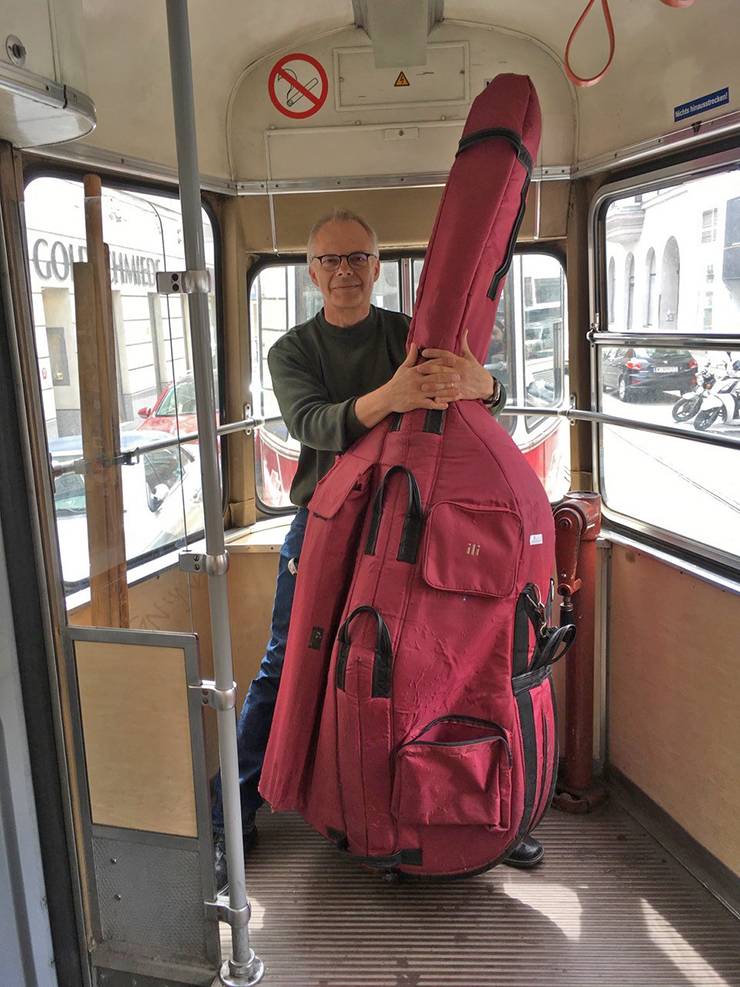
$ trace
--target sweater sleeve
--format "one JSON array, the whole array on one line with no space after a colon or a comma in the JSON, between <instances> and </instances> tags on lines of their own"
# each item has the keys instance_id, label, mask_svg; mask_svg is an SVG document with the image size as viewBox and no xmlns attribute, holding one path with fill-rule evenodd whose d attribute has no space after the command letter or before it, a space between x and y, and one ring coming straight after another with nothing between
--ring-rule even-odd
<instances>
[{"instance_id":1,"label":"sweater sleeve","mask_svg":"<svg viewBox=\"0 0 740 987\"><path fill-rule=\"evenodd\" d=\"M304 445L316 450L343 452L367 430L359 421L354 410L355 398L336 403L330 402L322 377L291 338L284 337L269 350L268 362L274 390L280 410L290 435Z\"/></svg>"}]
</instances>

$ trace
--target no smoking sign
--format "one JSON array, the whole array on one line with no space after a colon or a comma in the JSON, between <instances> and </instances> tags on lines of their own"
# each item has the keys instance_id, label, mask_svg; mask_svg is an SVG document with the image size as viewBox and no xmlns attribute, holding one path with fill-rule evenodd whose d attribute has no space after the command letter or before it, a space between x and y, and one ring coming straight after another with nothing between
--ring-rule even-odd
<instances>
[{"instance_id":1,"label":"no smoking sign","mask_svg":"<svg viewBox=\"0 0 740 987\"><path fill-rule=\"evenodd\" d=\"M321 63L310 55L303 53L294 53L283 56L273 67L268 80L268 90L272 103L283 115L295 119L302 119L312 116L320 110L326 100L328 93L328 77Z\"/></svg>"}]
</instances>

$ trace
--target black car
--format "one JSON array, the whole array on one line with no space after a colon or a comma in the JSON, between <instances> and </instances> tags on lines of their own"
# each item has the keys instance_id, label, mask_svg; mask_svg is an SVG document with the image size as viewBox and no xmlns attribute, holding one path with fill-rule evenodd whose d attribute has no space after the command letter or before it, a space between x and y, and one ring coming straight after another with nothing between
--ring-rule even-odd
<instances>
[{"instance_id":1,"label":"black car","mask_svg":"<svg viewBox=\"0 0 740 987\"><path fill-rule=\"evenodd\" d=\"M652 395L662 391L687 391L696 385L697 362L689 351L680 349L660 349L615 347L602 350L601 374L604 390L615 390L622 401L632 401L640 392Z\"/></svg>"}]
</instances>

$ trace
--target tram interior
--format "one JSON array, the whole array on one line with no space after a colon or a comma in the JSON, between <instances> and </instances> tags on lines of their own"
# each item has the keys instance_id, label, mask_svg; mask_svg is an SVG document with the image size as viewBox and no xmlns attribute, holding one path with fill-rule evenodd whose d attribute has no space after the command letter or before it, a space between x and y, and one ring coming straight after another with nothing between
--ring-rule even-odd
<instances>
[{"instance_id":1,"label":"tram interior","mask_svg":"<svg viewBox=\"0 0 740 987\"><path fill-rule=\"evenodd\" d=\"M168 50L167 3L1 0L8 45L0 57L0 200L3 240L3 492L0 504L3 695L0 699L0 888L11 905L0 925L2 983L117 987L210 984L232 949L232 927L202 906L214 896L208 790L219 763L216 715L190 686L215 678L209 577L194 565L205 551L199 434L218 425L247 422L217 439L237 713L268 639L278 554L290 517L297 448L280 419L265 357L272 343L321 305L306 270L306 234L317 217L339 206L359 213L378 231L382 264L374 303L411 314L425 250L470 102L494 76L507 71L531 76L542 104L543 134L513 263L493 330L486 366L505 383L514 412L500 419L544 483L554 509L573 491L600 495L600 528L581 557L584 652L594 681L587 700L588 784L557 795L536 834L546 847L544 863L531 871L499 867L463 881L386 881L342 856L296 816L259 811L260 842L246 860L250 944L265 963L265 983L303 987L578 984L723 987L740 984L740 719L737 692L737 631L740 624L740 501L737 493L740 356L740 81L737 0L612 0L615 57L596 85L575 86L564 69L565 48L585 2L520 0L338 0L188 4L205 248L215 422L197 420L192 310L181 294L163 294L159 273L186 269ZM597 2L572 41L570 63L581 76L596 76L609 57L608 32ZM555 669L563 759L577 731L566 657ZM678 401L693 392L704 419L676 417Z\"/></svg>"}]
</instances>

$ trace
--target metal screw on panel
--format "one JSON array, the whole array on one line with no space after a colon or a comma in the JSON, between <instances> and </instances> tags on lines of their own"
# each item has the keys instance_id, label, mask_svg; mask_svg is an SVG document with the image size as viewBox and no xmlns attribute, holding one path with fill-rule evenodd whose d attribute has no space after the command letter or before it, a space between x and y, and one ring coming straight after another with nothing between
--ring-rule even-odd
<instances>
[{"instance_id":1,"label":"metal screw on panel","mask_svg":"<svg viewBox=\"0 0 740 987\"><path fill-rule=\"evenodd\" d=\"M120 894L116 893L115 895L114 893L114 900L116 901L120 901L122 900L122 896Z\"/></svg>"},{"instance_id":2,"label":"metal screw on panel","mask_svg":"<svg viewBox=\"0 0 740 987\"><path fill-rule=\"evenodd\" d=\"M118 859L114 857L111 857L110 859L110 863L114 865L118 863Z\"/></svg>"},{"instance_id":3,"label":"metal screw on panel","mask_svg":"<svg viewBox=\"0 0 740 987\"><path fill-rule=\"evenodd\" d=\"M23 66L26 59L27 49L17 36L13 35L9 35L6 40L6 52L11 62L18 66Z\"/></svg>"}]
</instances>

